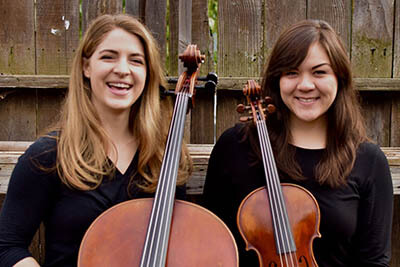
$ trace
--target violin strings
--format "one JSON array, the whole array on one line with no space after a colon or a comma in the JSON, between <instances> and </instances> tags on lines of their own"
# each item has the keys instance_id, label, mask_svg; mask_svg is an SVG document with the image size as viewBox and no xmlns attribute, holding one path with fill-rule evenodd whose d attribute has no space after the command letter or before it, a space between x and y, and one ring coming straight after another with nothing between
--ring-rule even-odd
<instances>
[{"instance_id":1,"label":"violin strings","mask_svg":"<svg viewBox=\"0 0 400 267\"><path fill-rule=\"evenodd\" d=\"M270 177L267 181L267 185L268 193L271 197L270 201L271 213L273 219L278 252L281 261L281 265L283 264L282 251L284 255L285 261L292 266L297 265L297 261L292 259L293 255L290 251L294 249L295 252L295 246L291 232L283 197L278 176L275 162L272 154L272 150L269 138L266 124L264 118L263 120L258 112L257 115L257 128L260 139L260 143L266 177ZM288 260L288 251L291 257ZM275 222L276 220L278 224L278 227Z\"/></svg>"},{"instance_id":2,"label":"violin strings","mask_svg":"<svg viewBox=\"0 0 400 267\"><path fill-rule=\"evenodd\" d=\"M177 97L167 140L163 159L163 163L161 167L159 180L150 219L149 228L147 234L140 267L141 266L146 267L155 266L164 266L165 262L169 236L172 213L175 194L177 173L179 165L179 158L181 149L185 118L185 114L187 109L188 99L190 95L181 93L177 93ZM158 255L159 251L163 255Z\"/></svg>"},{"instance_id":3,"label":"violin strings","mask_svg":"<svg viewBox=\"0 0 400 267\"><path fill-rule=\"evenodd\" d=\"M285 220L286 215L283 197L276 168L276 165L273 157L266 125L264 120L260 120L259 126L260 130L260 134L263 136L262 140L263 156L266 160L265 167L266 172L266 177L270 177L269 186L271 187L272 195L271 200L274 204L273 203L272 211L278 219L278 229L275 228L276 232L276 238L279 248L279 253L281 261L281 265L283 266L283 262L286 262L286 266L290 264L290 266L294 266L293 259L289 257L289 261L287 252L290 251L290 243L288 233L288 228L291 228L288 225L288 220ZM282 258L282 252L284 257L284 261ZM265 152L268 151L269 153Z\"/></svg>"},{"instance_id":4,"label":"violin strings","mask_svg":"<svg viewBox=\"0 0 400 267\"><path fill-rule=\"evenodd\" d=\"M283 196L279 179L277 168L273 154L272 147L269 138L267 127L265 122L263 119L262 123L265 135L266 135L266 142L269 154L271 172L274 176L273 182L276 191L279 195L278 199L281 212L283 222L285 237L287 248L285 252L285 259L287 262L287 255L290 256L290 262L291 266L298 265L296 247L290 225L287 212L286 207Z\"/></svg>"}]
</instances>

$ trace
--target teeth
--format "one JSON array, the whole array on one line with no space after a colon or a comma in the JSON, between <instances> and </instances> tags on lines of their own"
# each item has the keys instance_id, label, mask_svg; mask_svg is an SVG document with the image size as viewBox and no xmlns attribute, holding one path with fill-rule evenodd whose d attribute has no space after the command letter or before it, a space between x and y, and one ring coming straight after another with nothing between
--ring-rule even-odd
<instances>
[{"instance_id":1,"label":"teeth","mask_svg":"<svg viewBox=\"0 0 400 267\"><path fill-rule=\"evenodd\" d=\"M123 89L127 89L131 87L130 86L124 83L108 83L109 86L115 87Z\"/></svg>"},{"instance_id":2,"label":"teeth","mask_svg":"<svg viewBox=\"0 0 400 267\"><path fill-rule=\"evenodd\" d=\"M316 99L314 98L297 98L302 102L304 102L309 103L314 101Z\"/></svg>"}]
</instances>

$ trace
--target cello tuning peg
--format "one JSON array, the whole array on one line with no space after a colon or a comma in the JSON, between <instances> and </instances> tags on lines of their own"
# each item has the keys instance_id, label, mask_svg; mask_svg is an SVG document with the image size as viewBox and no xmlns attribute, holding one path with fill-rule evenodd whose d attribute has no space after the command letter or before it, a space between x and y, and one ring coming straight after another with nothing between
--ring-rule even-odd
<instances>
[{"instance_id":1,"label":"cello tuning peg","mask_svg":"<svg viewBox=\"0 0 400 267\"><path fill-rule=\"evenodd\" d=\"M218 82L218 76L217 74L213 72L210 72L206 75L208 76L198 77L197 80L200 81L211 81L215 83L216 85Z\"/></svg>"},{"instance_id":2,"label":"cello tuning peg","mask_svg":"<svg viewBox=\"0 0 400 267\"><path fill-rule=\"evenodd\" d=\"M271 114L275 112L276 111L276 107L274 105L270 104L268 104L266 110L269 111L267 112Z\"/></svg>"},{"instance_id":3,"label":"cello tuning peg","mask_svg":"<svg viewBox=\"0 0 400 267\"><path fill-rule=\"evenodd\" d=\"M242 116L244 117L240 117L239 120L239 121L244 122L246 122L252 120L252 117L250 116Z\"/></svg>"},{"instance_id":4,"label":"cello tuning peg","mask_svg":"<svg viewBox=\"0 0 400 267\"><path fill-rule=\"evenodd\" d=\"M238 104L236 110L238 113L242 113L246 111L246 110L250 110L250 106L246 106L242 104Z\"/></svg>"}]
</instances>

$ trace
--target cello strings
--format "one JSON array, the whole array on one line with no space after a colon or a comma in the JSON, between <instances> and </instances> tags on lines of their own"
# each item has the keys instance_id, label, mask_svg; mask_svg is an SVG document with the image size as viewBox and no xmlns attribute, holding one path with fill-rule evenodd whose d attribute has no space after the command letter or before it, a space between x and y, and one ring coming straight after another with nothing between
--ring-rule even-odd
<instances>
[{"instance_id":1,"label":"cello strings","mask_svg":"<svg viewBox=\"0 0 400 267\"><path fill-rule=\"evenodd\" d=\"M160 172L160 179L157 188L157 192L154 201L148 232L146 238L144 250L140 267L141 266L149 266L153 258L152 266L159 266L163 266L166 257L167 245L169 234L173 203L175 188L176 190L176 175L170 174L176 172L180 163L173 159L179 157L180 148L182 143L179 137L183 135L184 123L185 117L183 116L186 112L188 95L187 94L183 97L181 93L178 93L170 128L166 144L166 148L164 154L163 163ZM164 254L158 257L158 251L160 251ZM170 202L169 208L164 207ZM161 261L158 265L157 264L157 258ZM166 210L165 214L160 212L162 210ZM162 204L165 209L160 209ZM177 122L177 118L183 118ZM170 166L175 163L175 167ZM160 196L165 196L162 200ZM159 216L155 217L157 213ZM161 245L161 251L159 248Z\"/></svg>"}]
</instances>

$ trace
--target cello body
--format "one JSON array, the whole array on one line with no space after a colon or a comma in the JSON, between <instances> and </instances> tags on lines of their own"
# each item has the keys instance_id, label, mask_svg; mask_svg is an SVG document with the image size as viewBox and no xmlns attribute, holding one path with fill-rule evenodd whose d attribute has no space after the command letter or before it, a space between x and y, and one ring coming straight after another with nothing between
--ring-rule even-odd
<instances>
[{"instance_id":1,"label":"cello body","mask_svg":"<svg viewBox=\"0 0 400 267\"><path fill-rule=\"evenodd\" d=\"M147 227L153 202L152 198L146 199L135 199L114 206L97 218L87 232L81 246L81 251L78 258L79 266L94 266L98 267L121 266L139 266L145 240ZM237 249L232 234L216 215L195 204L179 200L175 200L166 264L167 267L237 266Z\"/></svg>"}]
</instances>

